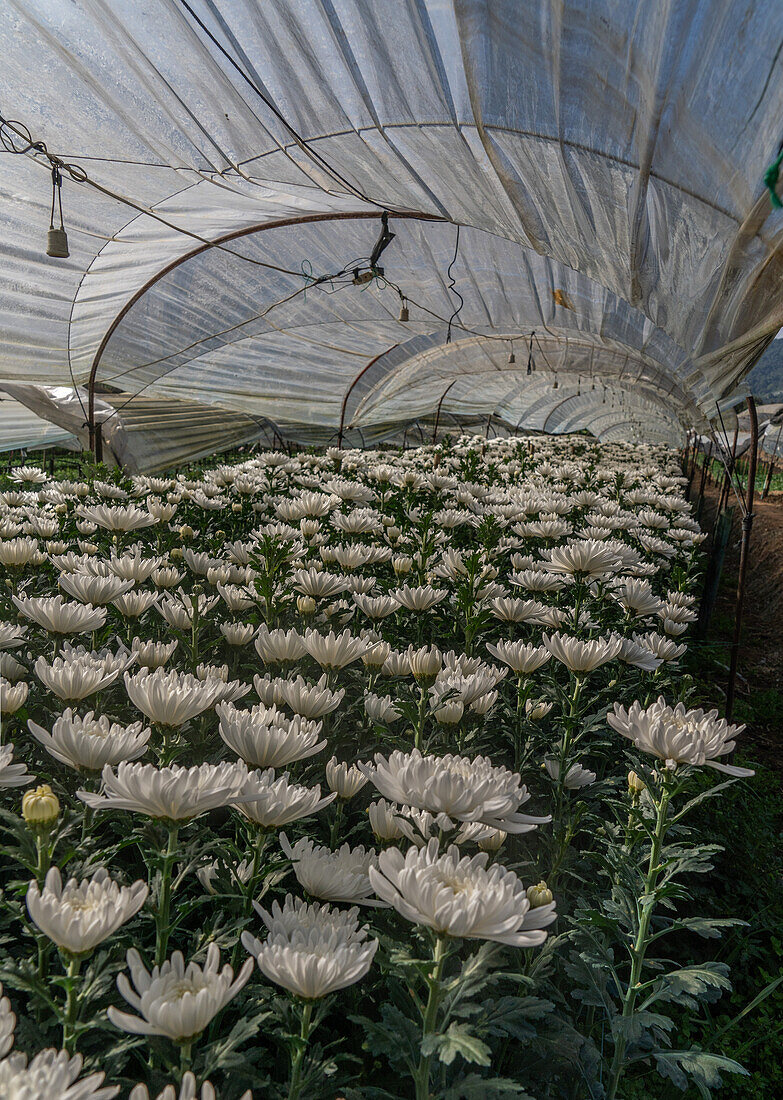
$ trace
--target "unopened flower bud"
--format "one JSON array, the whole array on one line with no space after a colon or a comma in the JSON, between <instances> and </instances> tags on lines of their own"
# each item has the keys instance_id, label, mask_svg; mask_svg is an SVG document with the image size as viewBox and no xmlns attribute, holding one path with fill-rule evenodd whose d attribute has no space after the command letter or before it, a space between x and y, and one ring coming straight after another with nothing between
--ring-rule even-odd
<instances>
[{"instance_id":1,"label":"unopened flower bud","mask_svg":"<svg viewBox=\"0 0 783 1100\"><path fill-rule=\"evenodd\" d=\"M316 601L312 596L302 595L297 598L297 609L301 615L306 616L314 614L316 610Z\"/></svg>"},{"instance_id":2,"label":"unopened flower bud","mask_svg":"<svg viewBox=\"0 0 783 1100\"><path fill-rule=\"evenodd\" d=\"M496 829L490 829L487 834L482 836L477 842L480 850L487 852L493 852L499 850L507 838L507 833L502 830Z\"/></svg>"},{"instance_id":3,"label":"unopened flower bud","mask_svg":"<svg viewBox=\"0 0 783 1100\"><path fill-rule=\"evenodd\" d=\"M43 784L26 792L22 800L22 815L25 822L33 829L49 830L58 819L60 811L59 801L49 784Z\"/></svg>"},{"instance_id":4,"label":"unopened flower bud","mask_svg":"<svg viewBox=\"0 0 783 1100\"><path fill-rule=\"evenodd\" d=\"M638 797L645 788L645 782L639 777L635 771L631 770L628 774L628 789L634 798Z\"/></svg>"},{"instance_id":5,"label":"unopened flower bud","mask_svg":"<svg viewBox=\"0 0 783 1100\"><path fill-rule=\"evenodd\" d=\"M537 884L530 887L526 890L526 895L531 907L536 908L550 904L553 900L553 894L543 879Z\"/></svg>"},{"instance_id":6,"label":"unopened flower bud","mask_svg":"<svg viewBox=\"0 0 783 1100\"><path fill-rule=\"evenodd\" d=\"M241 514L242 510L242 505L238 503L232 503L232 512L235 514Z\"/></svg>"},{"instance_id":7,"label":"unopened flower bud","mask_svg":"<svg viewBox=\"0 0 783 1100\"><path fill-rule=\"evenodd\" d=\"M221 530L217 530L215 533L215 538L219 541L223 541L226 539L226 535L225 531Z\"/></svg>"},{"instance_id":8,"label":"unopened flower bud","mask_svg":"<svg viewBox=\"0 0 783 1100\"><path fill-rule=\"evenodd\" d=\"M170 550L169 554L170 558L174 560L178 560L182 559L183 555L182 548L175 547Z\"/></svg>"},{"instance_id":9,"label":"unopened flower bud","mask_svg":"<svg viewBox=\"0 0 783 1100\"><path fill-rule=\"evenodd\" d=\"M547 715L552 708L552 702L527 700L525 706L525 713L527 718L532 721L538 721Z\"/></svg>"}]
</instances>

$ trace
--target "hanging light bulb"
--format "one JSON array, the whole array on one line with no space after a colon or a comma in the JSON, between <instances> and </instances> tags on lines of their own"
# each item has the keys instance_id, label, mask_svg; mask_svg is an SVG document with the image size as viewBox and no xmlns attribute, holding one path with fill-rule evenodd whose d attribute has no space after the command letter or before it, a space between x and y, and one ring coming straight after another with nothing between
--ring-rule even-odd
<instances>
[{"instance_id":1,"label":"hanging light bulb","mask_svg":"<svg viewBox=\"0 0 783 1100\"><path fill-rule=\"evenodd\" d=\"M507 361L509 365L513 365L516 361L514 352L513 347L513 343L510 344L511 349Z\"/></svg>"},{"instance_id":2,"label":"hanging light bulb","mask_svg":"<svg viewBox=\"0 0 783 1100\"><path fill-rule=\"evenodd\" d=\"M398 319L401 322L405 323L409 321L409 310L407 304L407 299L401 296L401 306Z\"/></svg>"},{"instance_id":3,"label":"hanging light bulb","mask_svg":"<svg viewBox=\"0 0 783 1100\"><path fill-rule=\"evenodd\" d=\"M47 245L46 254L51 257L60 258L68 258L69 252L67 234L64 228L61 197L62 179L59 167L53 164L52 171L52 203L49 229L47 235ZM59 208L59 227L55 227L54 221L56 203Z\"/></svg>"},{"instance_id":4,"label":"hanging light bulb","mask_svg":"<svg viewBox=\"0 0 783 1100\"><path fill-rule=\"evenodd\" d=\"M556 390L559 388L559 384L556 375L553 382L552 390Z\"/></svg>"}]
</instances>

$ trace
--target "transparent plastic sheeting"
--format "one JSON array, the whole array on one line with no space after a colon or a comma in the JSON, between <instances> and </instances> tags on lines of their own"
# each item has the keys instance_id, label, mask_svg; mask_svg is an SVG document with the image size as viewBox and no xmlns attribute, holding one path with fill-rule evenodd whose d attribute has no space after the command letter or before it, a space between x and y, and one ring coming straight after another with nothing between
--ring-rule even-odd
<instances>
[{"instance_id":1,"label":"transparent plastic sheeting","mask_svg":"<svg viewBox=\"0 0 783 1100\"><path fill-rule=\"evenodd\" d=\"M308 144L344 179L313 160L175 0L9 0L0 19L1 109L102 186L165 218L167 225L86 185L65 180L63 198L71 257L61 261L44 255L51 194L47 164L0 152L4 258L0 279L0 382L74 388L94 379L147 399L160 415L158 430L136 431L140 467L159 467L170 417L177 419L177 453L188 455L187 415L173 401L206 408L217 438L248 417L261 440L270 422L282 438L328 438L341 431L375 440L440 413L465 419L495 416L519 430L591 431L603 438L647 438L679 444L689 426L708 433L720 401L729 420L744 375L783 322L783 213L774 209L761 180L780 143L783 108L783 9L751 0L637 3L600 0L240 0L221 5L191 0L199 16ZM410 322L398 322L400 297L391 285L355 286L343 279L313 287L311 279L368 260L384 205L396 236L382 256L386 275L408 299ZM455 251L456 223L463 228L451 276L464 302L446 342L447 322L459 303L446 274ZM193 409L193 455L207 444ZM534 330L534 372L527 374L528 336ZM133 414L133 401L114 417L124 425Z\"/></svg>"},{"instance_id":2,"label":"transparent plastic sheeting","mask_svg":"<svg viewBox=\"0 0 783 1100\"><path fill-rule=\"evenodd\" d=\"M77 442L72 434L53 423L36 415L27 408L7 395L0 394L0 452L5 452L48 448L53 446L70 449L78 448Z\"/></svg>"}]
</instances>

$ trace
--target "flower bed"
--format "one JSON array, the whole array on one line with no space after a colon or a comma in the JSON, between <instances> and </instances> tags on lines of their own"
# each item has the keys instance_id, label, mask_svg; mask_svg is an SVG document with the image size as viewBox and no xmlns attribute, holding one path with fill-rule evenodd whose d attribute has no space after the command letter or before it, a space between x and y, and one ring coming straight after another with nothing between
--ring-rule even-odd
<instances>
[{"instance_id":1,"label":"flower bed","mask_svg":"<svg viewBox=\"0 0 783 1100\"><path fill-rule=\"evenodd\" d=\"M729 988L728 967L710 958L710 944L733 922L688 912L691 876L707 871L715 849L688 829L689 811L750 771L730 763L737 728L689 705L681 665L697 599L699 531L690 514L676 457L665 449L537 439L426 448L403 455L330 450L320 455L269 454L195 475L59 482L32 468L16 470L0 495L2 788L3 865L0 1078L50 1097L147 1096L176 1081L186 1097L208 1077L227 1100L252 1087L258 1097L443 1097L620 1097L651 1069L681 1088L693 1081L704 1096L739 1064L677 1039L676 1014ZM698 962L680 960L676 943L688 931L706 940Z\"/></svg>"}]
</instances>

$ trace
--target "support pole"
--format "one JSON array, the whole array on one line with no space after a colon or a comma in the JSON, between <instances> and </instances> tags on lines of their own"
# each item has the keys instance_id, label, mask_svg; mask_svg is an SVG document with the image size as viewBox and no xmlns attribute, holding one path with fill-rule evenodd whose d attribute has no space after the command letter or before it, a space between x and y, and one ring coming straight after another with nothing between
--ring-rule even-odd
<instances>
[{"instance_id":1,"label":"support pole","mask_svg":"<svg viewBox=\"0 0 783 1100\"><path fill-rule=\"evenodd\" d=\"M749 395L747 402L750 420L751 435L748 460L748 475L745 512L742 522L742 535L737 592L736 596L734 632L731 649L730 664L726 701L726 719L731 722L735 699L737 670L742 624L742 617L745 594L750 539L754 516L753 512L758 440L758 419L754 397Z\"/></svg>"},{"instance_id":2,"label":"support pole","mask_svg":"<svg viewBox=\"0 0 783 1100\"><path fill-rule=\"evenodd\" d=\"M761 494L761 500L765 500L770 488L775 466L775 459L783 430L783 421L782 421L777 434L775 445L771 454L766 479Z\"/></svg>"}]
</instances>

